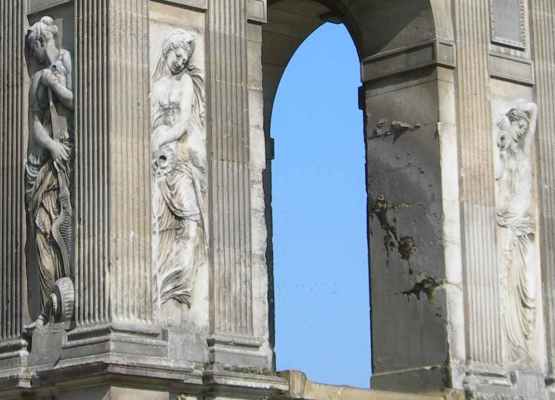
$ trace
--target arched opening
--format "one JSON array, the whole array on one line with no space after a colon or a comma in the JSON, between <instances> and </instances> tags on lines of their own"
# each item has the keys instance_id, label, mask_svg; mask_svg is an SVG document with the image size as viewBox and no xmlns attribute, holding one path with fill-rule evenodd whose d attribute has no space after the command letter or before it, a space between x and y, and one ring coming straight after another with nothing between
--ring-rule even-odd
<instances>
[{"instance_id":1,"label":"arched opening","mask_svg":"<svg viewBox=\"0 0 555 400\"><path fill-rule=\"evenodd\" d=\"M355 47L345 25L326 23L309 36L295 52L280 82L273 108L271 130L275 145L275 157L272 168L275 301L277 368L281 370L299 369L318 382L368 387L370 370L370 341L367 233L366 220L365 161L363 115L358 106L358 89L360 85L359 59Z\"/></svg>"},{"instance_id":2,"label":"arched opening","mask_svg":"<svg viewBox=\"0 0 555 400\"><path fill-rule=\"evenodd\" d=\"M460 278L458 214L457 185L450 176L457 163L453 76L454 59L450 9L448 3L430 0L269 0L268 23L262 27L262 50L264 106L267 151L266 180L266 219L269 235L267 258L271 277L273 265L272 233L280 235L272 226L272 196L278 192L271 187L273 147L272 135L289 134L276 131L271 123L278 86L292 58L305 39L326 22L344 23L358 51L362 84L358 102L364 113L364 139L366 174L368 241L371 257L371 300L372 388L379 390L435 390L445 385L446 380L458 380L460 375L450 375L464 351L460 329L454 330L449 326L461 325L462 295ZM325 345L339 349L348 338L348 332ZM316 358L326 367L332 364L325 356L323 347ZM323 67L314 63L309 75L318 74ZM285 355L277 343L278 360ZM297 108L306 109L311 101L306 101ZM306 329L314 336L319 334L318 329ZM269 300L272 305L274 294L270 292ZM271 332L274 315L270 313ZM337 373L332 379L338 384ZM275 295L279 302L281 292ZM279 153L279 142L275 147Z\"/></svg>"}]
</instances>

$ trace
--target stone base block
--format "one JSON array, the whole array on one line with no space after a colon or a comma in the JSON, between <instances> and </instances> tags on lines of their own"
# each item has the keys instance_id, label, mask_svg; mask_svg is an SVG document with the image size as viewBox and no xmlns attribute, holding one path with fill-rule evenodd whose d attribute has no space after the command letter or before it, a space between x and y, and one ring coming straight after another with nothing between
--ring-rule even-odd
<instances>
[{"instance_id":1,"label":"stone base block","mask_svg":"<svg viewBox=\"0 0 555 400\"><path fill-rule=\"evenodd\" d=\"M272 367L271 361L272 357L264 351L263 345L264 341L253 338L230 336L213 336L208 339L209 357L210 364L218 365L225 369L246 370L262 372L270 371Z\"/></svg>"},{"instance_id":2,"label":"stone base block","mask_svg":"<svg viewBox=\"0 0 555 400\"><path fill-rule=\"evenodd\" d=\"M440 391L447 387L447 383L451 374L446 366L435 366L418 368L385 373L385 374L376 373L372 375L371 382L371 387L376 390L389 391L424 392L431 392Z\"/></svg>"}]
</instances>

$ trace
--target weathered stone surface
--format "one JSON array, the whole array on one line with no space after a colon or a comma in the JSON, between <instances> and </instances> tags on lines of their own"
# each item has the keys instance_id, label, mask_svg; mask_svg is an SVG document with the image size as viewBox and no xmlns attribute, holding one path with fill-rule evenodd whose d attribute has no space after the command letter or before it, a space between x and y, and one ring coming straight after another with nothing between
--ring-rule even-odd
<instances>
[{"instance_id":1,"label":"weathered stone surface","mask_svg":"<svg viewBox=\"0 0 555 400\"><path fill-rule=\"evenodd\" d=\"M553 5L551 1L397 0L117 0L15 0L1 3L0 128L0 224L0 397L8 399L133 399L174 400L268 398L287 399L542 399L553 392L554 341L552 252L553 121ZM374 387L390 393L316 384L295 371L280 375L274 371L271 196L271 112L279 81L294 51L312 31L326 21L344 22L352 35L361 59L360 107L364 112L367 155L369 242L371 253ZM74 221L64 233L76 244L68 272L42 281L31 273L63 265L63 250L37 260L23 251L49 230L36 230L65 212ZM39 187L30 161L24 178L25 152L37 153L33 138L41 124L51 140L59 133L74 136L75 166L70 161L70 148L52 145L35 167L53 167L51 177L62 175L52 160L64 165L65 182ZM54 57L27 80L23 54L25 29L31 27L30 48L46 46ZM75 294L75 314L66 306L66 323L56 323L56 306L71 305L71 298L50 303L52 283L62 276L71 280L57 292ZM29 198L47 188L52 201L25 208L25 188ZM23 327L41 314L40 299L45 306L41 325L24 335ZM54 129L60 107L66 107L68 129ZM52 89L52 102L41 103L37 87ZM53 241L44 242L43 250L61 247ZM66 185L69 196L60 195Z\"/></svg>"}]
</instances>

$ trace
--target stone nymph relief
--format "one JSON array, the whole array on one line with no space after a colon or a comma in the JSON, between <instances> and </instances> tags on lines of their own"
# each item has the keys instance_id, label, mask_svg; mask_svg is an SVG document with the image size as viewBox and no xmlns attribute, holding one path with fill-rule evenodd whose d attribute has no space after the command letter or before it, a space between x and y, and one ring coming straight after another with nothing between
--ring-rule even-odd
<instances>
[{"instance_id":1,"label":"stone nymph relief","mask_svg":"<svg viewBox=\"0 0 555 400\"><path fill-rule=\"evenodd\" d=\"M152 77L151 96L151 122L153 169L153 301L159 317L163 319L174 311L176 306L190 308L193 301L193 292L198 271L207 261L206 197L207 187L206 137L204 115L205 103L203 73L193 61L196 44L196 35L192 32L174 28L165 38L159 51L159 58Z\"/></svg>"},{"instance_id":2,"label":"stone nymph relief","mask_svg":"<svg viewBox=\"0 0 555 400\"><path fill-rule=\"evenodd\" d=\"M533 147L537 117L537 106L533 103L521 103L507 111L497 123L497 166L496 175L498 200L497 205L497 222L500 229L500 243L502 254L502 280L504 296L502 300L505 328L508 347L507 352L508 362L516 364L529 364L533 357L533 344L538 311L537 278L536 267L531 258L536 233L535 218L533 214Z\"/></svg>"},{"instance_id":3,"label":"stone nymph relief","mask_svg":"<svg viewBox=\"0 0 555 400\"><path fill-rule=\"evenodd\" d=\"M73 120L74 105L72 87L72 65L70 53L56 46L58 29L51 17L44 17L28 29L25 40L25 51L30 80L28 117L29 121L28 149L25 167L25 199L27 222L27 257L29 286L40 288L40 310L34 322L26 328L28 332L51 321L69 321L73 315L74 300L72 264L73 237L72 226L73 215L71 182L74 133ZM36 294L31 291L31 297Z\"/></svg>"}]
</instances>

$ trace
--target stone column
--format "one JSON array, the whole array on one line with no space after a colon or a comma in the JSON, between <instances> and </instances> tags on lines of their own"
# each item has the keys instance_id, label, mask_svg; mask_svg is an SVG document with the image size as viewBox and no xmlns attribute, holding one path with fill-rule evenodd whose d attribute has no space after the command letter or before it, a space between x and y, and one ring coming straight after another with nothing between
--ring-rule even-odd
<instances>
[{"instance_id":1,"label":"stone column","mask_svg":"<svg viewBox=\"0 0 555 400\"><path fill-rule=\"evenodd\" d=\"M25 235L24 187L25 133L27 116L24 106L26 102L24 52L25 22L25 0L20 0L0 2L0 56L2 61L0 67L0 237L0 365L10 367L18 365L18 360L26 355L25 344L21 337L24 320L27 294L25 290L24 278L25 262L24 257Z\"/></svg>"},{"instance_id":2,"label":"stone column","mask_svg":"<svg viewBox=\"0 0 555 400\"><path fill-rule=\"evenodd\" d=\"M489 36L488 31L488 1L461 0L454 3L457 51L457 74L458 130L460 153L460 161L461 207L465 298L466 336L466 352L470 370L477 373L486 372L491 373L502 365L503 357L501 317L499 310L500 288L499 273L496 257L495 184L490 104L488 100L488 84L489 80L487 64Z\"/></svg>"},{"instance_id":3,"label":"stone column","mask_svg":"<svg viewBox=\"0 0 555 400\"><path fill-rule=\"evenodd\" d=\"M537 0L530 3L531 23L536 79L536 90L539 118L538 122L537 143L539 167L540 219L541 257L543 270L542 274L547 347L548 375L547 383L553 386L555 382L555 141L553 134L555 127L555 115L552 110L555 102L555 57L552 34L555 30L555 6L551 0Z\"/></svg>"},{"instance_id":4,"label":"stone column","mask_svg":"<svg viewBox=\"0 0 555 400\"><path fill-rule=\"evenodd\" d=\"M80 0L75 2L76 64L76 162L75 170L76 238L76 329L68 335L69 348L85 344L91 330L100 336L123 332L155 337L160 333L152 328L151 278L150 131L148 41L148 0L109 1L105 0Z\"/></svg>"},{"instance_id":5,"label":"stone column","mask_svg":"<svg viewBox=\"0 0 555 400\"><path fill-rule=\"evenodd\" d=\"M212 363L263 367L267 366L266 358L255 355L263 342L254 335L253 312L253 287L250 174L248 66L247 62L248 40L247 31L248 27L247 0L212 0L208 9L210 84L209 106L210 188L210 207L211 286L210 291L211 301L210 322L211 336L209 343ZM242 348L240 355L234 348Z\"/></svg>"}]
</instances>

